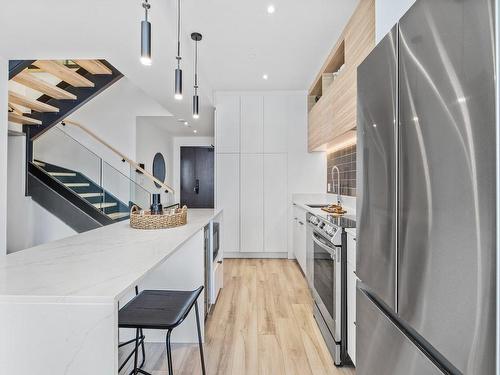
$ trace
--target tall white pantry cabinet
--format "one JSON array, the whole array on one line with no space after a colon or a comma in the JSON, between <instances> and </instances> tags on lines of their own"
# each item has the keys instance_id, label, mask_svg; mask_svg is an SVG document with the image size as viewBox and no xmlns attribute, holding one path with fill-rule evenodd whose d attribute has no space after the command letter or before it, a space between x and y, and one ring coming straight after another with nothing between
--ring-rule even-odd
<instances>
[{"instance_id":1,"label":"tall white pantry cabinet","mask_svg":"<svg viewBox=\"0 0 500 375\"><path fill-rule=\"evenodd\" d=\"M324 155L312 155L307 153L307 92L217 92L215 98L216 113L215 123L216 177L216 207L224 209L224 220L225 228L222 239L225 256L242 257L286 257L289 250L288 231L288 218L291 205L291 194L295 179L305 177L295 175L302 169L308 172L314 162L313 170L323 165ZM324 189L323 178L318 176L315 185L318 189ZM319 173L324 174L325 168Z\"/></svg>"}]
</instances>

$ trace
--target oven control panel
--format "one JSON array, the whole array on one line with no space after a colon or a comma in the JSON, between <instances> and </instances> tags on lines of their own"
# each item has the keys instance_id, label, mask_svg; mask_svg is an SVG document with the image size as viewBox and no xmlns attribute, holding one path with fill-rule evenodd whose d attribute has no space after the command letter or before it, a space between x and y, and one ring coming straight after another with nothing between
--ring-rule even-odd
<instances>
[{"instance_id":1,"label":"oven control panel","mask_svg":"<svg viewBox=\"0 0 500 375\"><path fill-rule=\"evenodd\" d=\"M311 226L324 237L325 237L334 243L338 241L334 240L338 237L340 242L340 236L336 235L341 232L341 228L320 218L312 214L308 217L308 221Z\"/></svg>"}]
</instances>

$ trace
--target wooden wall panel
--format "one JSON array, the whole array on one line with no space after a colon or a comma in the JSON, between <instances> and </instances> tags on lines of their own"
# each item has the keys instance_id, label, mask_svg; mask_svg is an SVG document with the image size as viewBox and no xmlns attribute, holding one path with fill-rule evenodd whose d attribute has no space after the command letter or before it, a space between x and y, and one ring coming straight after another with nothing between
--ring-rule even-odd
<instances>
[{"instance_id":1,"label":"wooden wall panel","mask_svg":"<svg viewBox=\"0 0 500 375\"><path fill-rule=\"evenodd\" d=\"M345 67L332 84L322 93L322 97L311 109L309 113L309 137L308 141L309 151L322 150L339 136L356 127L357 115L357 68L375 46L375 0L361 0L343 32L313 83L309 93L317 95L323 73L328 71L334 61L338 56L338 48L344 48Z\"/></svg>"}]
</instances>

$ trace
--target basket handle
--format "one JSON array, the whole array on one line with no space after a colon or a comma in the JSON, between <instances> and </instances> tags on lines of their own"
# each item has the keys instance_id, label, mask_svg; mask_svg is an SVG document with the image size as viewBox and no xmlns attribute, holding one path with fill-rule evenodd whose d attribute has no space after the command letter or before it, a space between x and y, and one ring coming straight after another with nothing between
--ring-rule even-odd
<instances>
[{"instance_id":1,"label":"basket handle","mask_svg":"<svg viewBox=\"0 0 500 375\"><path fill-rule=\"evenodd\" d=\"M140 208L136 205L134 204L131 208L130 212L132 215L132 213L140 211Z\"/></svg>"}]
</instances>

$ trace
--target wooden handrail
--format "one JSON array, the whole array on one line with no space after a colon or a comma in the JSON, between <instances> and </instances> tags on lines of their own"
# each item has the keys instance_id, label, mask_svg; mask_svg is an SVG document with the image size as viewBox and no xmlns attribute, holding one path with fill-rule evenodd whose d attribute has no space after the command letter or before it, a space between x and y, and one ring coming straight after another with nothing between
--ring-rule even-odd
<instances>
[{"instance_id":1,"label":"wooden handrail","mask_svg":"<svg viewBox=\"0 0 500 375\"><path fill-rule=\"evenodd\" d=\"M158 179L138 165L135 161L132 160L102 139L93 132L81 124L70 119L66 119L60 122L63 125L67 124L75 126L79 128L85 132L97 141L105 146L120 157L123 160L127 162L134 168L140 172L145 176L154 182L162 187L167 192L175 193L174 189L168 185Z\"/></svg>"}]
</instances>

